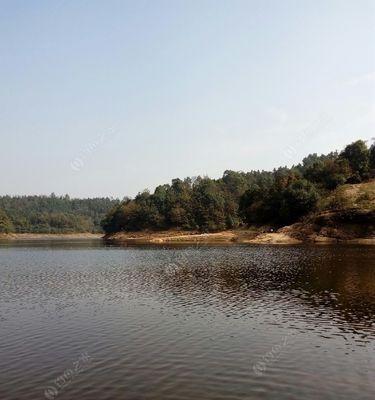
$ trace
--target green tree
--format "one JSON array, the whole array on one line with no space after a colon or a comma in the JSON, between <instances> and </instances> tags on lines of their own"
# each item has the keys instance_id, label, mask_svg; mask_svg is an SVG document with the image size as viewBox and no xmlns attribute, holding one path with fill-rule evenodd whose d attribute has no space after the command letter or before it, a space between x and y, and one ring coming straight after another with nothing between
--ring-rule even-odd
<instances>
[{"instance_id":1,"label":"green tree","mask_svg":"<svg viewBox=\"0 0 375 400\"><path fill-rule=\"evenodd\" d=\"M168 227L173 227L185 229L196 229L196 224L194 219L193 206L193 194L192 181L189 177L183 180L179 179L173 179L166 198L166 218Z\"/></svg>"},{"instance_id":2,"label":"green tree","mask_svg":"<svg viewBox=\"0 0 375 400\"><path fill-rule=\"evenodd\" d=\"M261 223L266 219L264 213L265 204L267 203L269 193L264 191L256 184L254 184L246 191L240 199L239 206L239 212L242 219L248 224L257 223Z\"/></svg>"},{"instance_id":3,"label":"green tree","mask_svg":"<svg viewBox=\"0 0 375 400\"><path fill-rule=\"evenodd\" d=\"M14 232L57 233L80 232L101 232L100 222L113 205L119 202L108 198L82 199L70 199L69 196L60 196L53 195L49 196L0 196L0 208L6 213L14 228Z\"/></svg>"},{"instance_id":4,"label":"green tree","mask_svg":"<svg viewBox=\"0 0 375 400\"><path fill-rule=\"evenodd\" d=\"M324 160L319 160L308 166L304 171L304 177L310 181L324 188L331 190L335 188L340 185L344 184L350 176L351 172L350 166L348 160L343 158L338 158L334 159L328 158Z\"/></svg>"},{"instance_id":5,"label":"green tree","mask_svg":"<svg viewBox=\"0 0 375 400\"><path fill-rule=\"evenodd\" d=\"M9 233L13 231L13 225L11 221L7 215L4 211L0 209L0 233Z\"/></svg>"},{"instance_id":6,"label":"green tree","mask_svg":"<svg viewBox=\"0 0 375 400\"><path fill-rule=\"evenodd\" d=\"M279 211L279 221L283 223L289 223L297 221L302 216L308 213L314 209L319 199L319 195L313 184L304 179L300 179L290 184L282 193L282 199Z\"/></svg>"},{"instance_id":7,"label":"green tree","mask_svg":"<svg viewBox=\"0 0 375 400\"><path fill-rule=\"evenodd\" d=\"M198 178L193 187L193 203L195 219L196 223L200 230L205 231L216 231L226 229L225 202L222 192L220 190L219 186L215 181L208 178Z\"/></svg>"},{"instance_id":8,"label":"green tree","mask_svg":"<svg viewBox=\"0 0 375 400\"><path fill-rule=\"evenodd\" d=\"M351 179L354 181L360 181L368 177L369 169L370 153L367 147L365 142L363 140L359 140L349 145L347 145L340 155L341 158L346 159L349 163L350 167L352 171L352 175Z\"/></svg>"},{"instance_id":9,"label":"green tree","mask_svg":"<svg viewBox=\"0 0 375 400\"><path fill-rule=\"evenodd\" d=\"M369 160L370 168L372 172L372 177L374 177L375 175L375 143L370 147L369 154Z\"/></svg>"}]
</instances>

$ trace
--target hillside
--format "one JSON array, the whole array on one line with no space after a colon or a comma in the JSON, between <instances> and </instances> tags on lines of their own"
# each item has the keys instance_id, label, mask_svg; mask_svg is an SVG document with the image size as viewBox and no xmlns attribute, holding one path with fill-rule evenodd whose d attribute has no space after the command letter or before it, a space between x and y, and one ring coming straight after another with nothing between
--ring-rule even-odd
<instances>
[{"instance_id":1,"label":"hillside","mask_svg":"<svg viewBox=\"0 0 375 400\"><path fill-rule=\"evenodd\" d=\"M283 244L297 244L305 242L324 243L332 243L341 242L363 244L375 244L375 180L365 183L344 185L331 193L321 204L322 210L314 212L307 216L300 222L280 228L276 231L266 226L255 226L212 233L202 233L198 231L185 231L173 230L163 231L119 232L107 235L107 240L131 243L145 244L150 243L155 244L218 243Z\"/></svg>"},{"instance_id":2,"label":"hillside","mask_svg":"<svg viewBox=\"0 0 375 400\"><path fill-rule=\"evenodd\" d=\"M374 201L373 182L375 175L375 143L369 148L366 142L359 140L348 145L340 152L318 155L314 153L304 158L300 164L289 167L280 167L271 171L258 171L254 170L247 172L225 171L221 178L198 177L172 180L171 184L159 185L152 193L146 190L140 193L133 199L127 199L110 210L103 222L103 228L107 235L134 237L142 236L142 232L153 232L155 237L164 232L163 237L188 236L192 233L207 234L229 231L237 231L255 227L259 230L268 230L274 232L283 227L304 221L309 227L314 226L314 232L320 225L329 227L329 235L334 234L332 229L339 223L348 225L347 236L371 234L371 226L363 221L371 220L372 215L370 211ZM357 233L349 231L349 225L346 221L362 226ZM301 232L301 237L308 235ZM315 216L312 222L311 215Z\"/></svg>"},{"instance_id":3,"label":"hillside","mask_svg":"<svg viewBox=\"0 0 375 400\"><path fill-rule=\"evenodd\" d=\"M57 197L53 194L49 196L0 196L0 233L28 233L59 234L83 232L103 232L100 223L106 214L114 205L118 204L117 200L106 198L80 199L72 199L68 196Z\"/></svg>"},{"instance_id":4,"label":"hillside","mask_svg":"<svg viewBox=\"0 0 375 400\"><path fill-rule=\"evenodd\" d=\"M354 184L347 184L338 188L325 199L322 202L322 210L312 214L303 219L303 221L281 229L277 232L289 235L294 238L306 241L323 242L330 242L363 239L375 239L375 179L369 182Z\"/></svg>"}]
</instances>

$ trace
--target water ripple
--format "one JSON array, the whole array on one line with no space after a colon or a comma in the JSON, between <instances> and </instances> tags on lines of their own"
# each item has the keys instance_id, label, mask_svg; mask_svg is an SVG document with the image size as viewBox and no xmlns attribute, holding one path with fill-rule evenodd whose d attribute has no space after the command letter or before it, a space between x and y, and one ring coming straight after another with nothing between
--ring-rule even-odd
<instances>
[{"instance_id":1,"label":"water ripple","mask_svg":"<svg viewBox=\"0 0 375 400\"><path fill-rule=\"evenodd\" d=\"M255 246L156 248L108 248L95 245L66 246L52 245L0 247L0 399L43 399L47 388L72 367L83 351L89 355L92 362L57 390L56 398L63 399L268 399L372 399L375 395L374 377L375 373L375 251L370 247Z\"/></svg>"}]
</instances>

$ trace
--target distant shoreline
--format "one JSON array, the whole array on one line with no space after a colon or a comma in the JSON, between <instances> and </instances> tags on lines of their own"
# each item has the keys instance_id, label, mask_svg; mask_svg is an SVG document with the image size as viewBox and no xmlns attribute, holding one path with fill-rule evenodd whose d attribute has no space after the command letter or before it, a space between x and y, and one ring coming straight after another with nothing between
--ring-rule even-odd
<instances>
[{"instance_id":1,"label":"distant shoreline","mask_svg":"<svg viewBox=\"0 0 375 400\"><path fill-rule=\"evenodd\" d=\"M67 234L61 233L50 234L44 233L11 233L9 234L0 234L0 240L18 241L27 240L54 240L67 239L72 240L93 239L103 239L103 233L65 233Z\"/></svg>"}]
</instances>

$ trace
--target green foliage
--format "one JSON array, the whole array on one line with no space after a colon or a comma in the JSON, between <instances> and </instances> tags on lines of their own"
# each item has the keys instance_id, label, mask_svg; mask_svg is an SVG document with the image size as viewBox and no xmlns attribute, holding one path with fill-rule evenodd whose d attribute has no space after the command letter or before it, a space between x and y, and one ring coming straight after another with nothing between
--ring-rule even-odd
<instances>
[{"instance_id":1,"label":"green foliage","mask_svg":"<svg viewBox=\"0 0 375 400\"><path fill-rule=\"evenodd\" d=\"M192 179L188 178L183 181L179 179L174 179L171 186L166 187L166 196L165 205L159 208L160 213L165 212L165 226L186 229L196 229L193 212L193 183Z\"/></svg>"},{"instance_id":2,"label":"green foliage","mask_svg":"<svg viewBox=\"0 0 375 400\"><path fill-rule=\"evenodd\" d=\"M223 177L215 180L206 177L175 179L169 184L158 186L152 194L146 191L139 194L132 200L128 199L113 208L107 215L102 224L103 228L106 232L127 231L146 229L152 230L173 228L191 230L214 231L239 227L244 224L285 224L294 222L316 208L319 201L332 190L357 176L362 180L367 178L370 164L373 165L374 150L369 151L364 141L358 141L348 146L341 154L334 152L324 155L311 154L304 159L302 163L291 168L280 168L271 172L263 171L237 172L228 170L224 172Z\"/></svg>"},{"instance_id":3,"label":"green foliage","mask_svg":"<svg viewBox=\"0 0 375 400\"><path fill-rule=\"evenodd\" d=\"M261 223L268 220L270 211L267 202L270 196L270 189L262 190L258 184L254 184L244 193L240 200L239 209L240 215L244 221L248 224L257 223Z\"/></svg>"},{"instance_id":4,"label":"green foliage","mask_svg":"<svg viewBox=\"0 0 375 400\"><path fill-rule=\"evenodd\" d=\"M372 172L372 176L375 176L375 143L370 147L369 154L369 160L370 168Z\"/></svg>"},{"instance_id":5,"label":"green foliage","mask_svg":"<svg viewBox=\"0 0 375 400\"><path fill-rule=\"evenodd\" d=\"M195 222L197 226L200 229L204 231L213 231L222 230L227 227L225 209L225 201L223 193L218 184L214 181L208 178L199 178L195 183L193 189L193 200L192 198L194 212Z\"/></svg>"},{"instance_id":6,"label":"green foliage","mask_svg":"<svg viewBox=\"0 0 375 400\"><path fill-rule=\"evenodd\" d=\"M351 180L353 183L360 182L364 179L368 178L370 163L370 152L363 140L359 140L349 145L346 146L344 150L340 155L341 158L347 160L352 171L352 175Z\"/></svg>"},{"instance_id":7,"label":"green foliage","mask_svg":"<svg viewBox=\"0 0 375 400\"><path fill-rule=\"evenodd\" d=\"M0 233L9 233L13 231L13 225L7 214L2 210L0 208Z\"/></svg>"},{"instance_id":8,"label":"green foliage","mask_svg":"<svg viewBox=\"0 0 375 400\"><path fill-rule=\"evenodd\" d=\"M334 189L338 186L344 184L351 175L351 171L350 166L348 160L341 158L329 158L322 160L318 160L312 164L307 167L304 171L304 177L310 181L323 188L330 190Z\"/></svg>"},{"instance_id":9,"label":"green foliage","mask_svg":"<svg viewBox=\"0 0 375 400\"><path fill-rule=\"evenodd\" d=\"M294 172L284 169L275 170L275 179L272 185L266 190L261 190L257 184L246 191L240 202L241 215L247 223L275 223L277 224L294 222L307 213L314 209L319 199L319 195L317 190L314 185Z\"/></svg>"},{"instance_id":10,"label":"green foliage","mask_svg":"<svg viewBox=\"0 0 375 400\"><path fill-rule=\"evenodd\" d=\"M282 193L281 199L282 197L279 213L279 222L286 223L294 222L301 217L314 209L319 199L319 195L313 184L303 178L295 181L286 187Z\"/></svg>"},{"instance_id":11,"label":"green foliage","mask_svg":"<svg viewBox=\"0 0 375 400\"><path fill-rule=\"evenodd\" d=\"M107 198L85 199L70 199L68 195L60 197L53 194L50 196L15 196L17 197L4 196L0 197L0 227L4 232L6 225L8 231L20 233L26 232L37 233L61 233L84 232L101 232L100 222L106 214L118 201ZM5 214L10 224L1 221L6 220L1 216Z\"/></svg>"}]
</instances>

